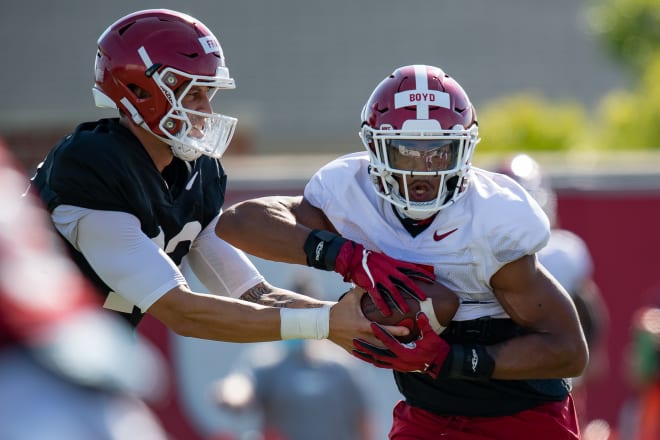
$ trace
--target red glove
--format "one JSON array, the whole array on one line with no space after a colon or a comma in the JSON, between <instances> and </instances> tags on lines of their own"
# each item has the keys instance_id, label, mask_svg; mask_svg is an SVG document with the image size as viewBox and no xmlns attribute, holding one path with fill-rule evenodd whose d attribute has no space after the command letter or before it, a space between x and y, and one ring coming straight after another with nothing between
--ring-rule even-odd
<instances>
[{"instance_id":1,"label":"red glove","mask_svg":"<svg viewBox=\"0 0 660 440\"><path fill-rule=\"evenodd\" d=\"M367 291L376 306L384 316L390 316L391 312L383 296L388 295L405 314L409 311L409 307L402 295L401 291L408 293L421 301L426 299L424 292L414 283L413 279L430 283L434 281L433 277L422 270L416 264L396 260L384 254L367 250L360 244L343 238L327 231L313 230L308 237L304 247L308 265L326 270L333 270L344 276L344 281L351 281Z\"/></svg>"},{"instance_id":2,"label":"red glove","mask_svg":"<svg viewBox=\"0 0 660 440\"><path fill-rule=\"evenodd\" d=\"M391 369L403 372L424 372L436 379L450 351L450 345L436 334L431 327L427 316L420 311L417 315L417 322L421 332L418 340L405 344L400 342L396 339L380 325L372 322L372 329L376 337L385 345L386 349L380 348L360 339L354 339L353 344L355 348L352 353L356 357L377 367Z\"/></svg>"}]
</instances>

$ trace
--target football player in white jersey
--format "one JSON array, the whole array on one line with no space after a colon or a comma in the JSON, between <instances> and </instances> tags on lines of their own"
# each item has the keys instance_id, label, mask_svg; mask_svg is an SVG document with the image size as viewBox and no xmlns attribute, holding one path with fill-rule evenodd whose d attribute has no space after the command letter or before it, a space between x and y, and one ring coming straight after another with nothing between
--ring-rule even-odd
<instances>
[{"instance_id":1,"label":"football player in white jersey","mask_svg":"<svg viewBox=\"0 0 660 440\"><path fill-rule=\"evenodd\" d=\"M517 154L496 167L495 171L509 176L522 186L540 205L550 220L551 234L547 245L538 252L538 258L541 263L567 291L575 303L589 349L589 365L581 376L573 380L573 393L581 425L585 426L588 419L586 385L590 382L603 377L608 369L605 335L608 325L608 311L599 289L593 278L593 261L587 245L583 239L573 232L559 226L556 194L538 162L527 154Z\"/></svg>"},{"instance_id":2,"label":"football player in white jersey","mask_svg":"<svg viewBox=\"0 0 660 440\"><path fill-rule=\"evenodd\" d=\"M382 345L376 346L362 340L354 340L354 355L378 367L391 369L405 400L396 404L391 439L436 439L442 437L468 439L579 439L579 431L568 378L581 375L588 359L587 347L575 308L567 292L537 261L536 253L546 245L550 235L549 219L530 195L508 177L470 166L478 135L477 115L464 89L438 66L412 65L397 68L376 87L362 110L360 136L367 151L345 155L320 168L307 184L302 196L261 198L238 203L222 214L215 232L225 240L259 257L332 270L348 241L362 244L365 249L431 268L436 279L456 293L462 302L451 324L440 336L434 333L423 312L417 318L423 335L411 344L402 344L375 323L371 325ZM363 260L368 263L372 253L364 251ZM370 272L376 281L378 268L374 265Z\"/></svg>"}]
</instances>

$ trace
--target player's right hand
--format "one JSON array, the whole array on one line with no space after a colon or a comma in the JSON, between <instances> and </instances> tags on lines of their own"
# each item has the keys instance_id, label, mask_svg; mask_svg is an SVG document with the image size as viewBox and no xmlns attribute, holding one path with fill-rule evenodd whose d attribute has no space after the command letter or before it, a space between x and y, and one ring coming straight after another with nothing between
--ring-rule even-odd
<instances>
[{"instance_id":1,"label":"player's right hand","mask_svg":"<svg viewBox=\"0 0 660 440\"><path fill-rule=\"evenodd\" d=\"M377 339L385 345L384 349L363 340L358 339L354 340L353 355L362 360L380 368L384 368L404 372L420 372L429 374L432 378L436 379L450 351L450 345L434 332L429 323L428 317L420 311L417 316L417 320L420 330L420 337L415 341L408 343L402 343L378 323L372 323L372 328Z\"/></svg>"}]
</instances>

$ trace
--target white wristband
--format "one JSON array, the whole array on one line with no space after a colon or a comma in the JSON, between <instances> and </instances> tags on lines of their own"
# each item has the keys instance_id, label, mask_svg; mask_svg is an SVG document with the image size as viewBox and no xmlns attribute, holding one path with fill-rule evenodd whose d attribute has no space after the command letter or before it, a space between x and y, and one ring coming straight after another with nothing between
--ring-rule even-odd
<instances>
[{"instance_id":1,"label":"white wristband","mask_svg":"<svg viewBox=\"0 0 660 440\"><path fill-rule=\"evenodd\" d=\"M281 332L281 339L324 339L328 337L329 333L330 305L326 305L316 308L304 308L300 309L288 308L280 308Z\"/></svg>"}]
</instances>

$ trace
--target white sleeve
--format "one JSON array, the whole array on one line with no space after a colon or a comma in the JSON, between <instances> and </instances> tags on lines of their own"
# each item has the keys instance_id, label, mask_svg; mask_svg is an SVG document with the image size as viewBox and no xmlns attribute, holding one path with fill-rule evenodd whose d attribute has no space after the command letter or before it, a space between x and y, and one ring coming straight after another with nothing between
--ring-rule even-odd
<instances>
[{"instance_id":1,"label":"white sleeve","mask_svg":"<svg viewBox=\"0 0 660 440\"><path fill-rule=\"evenodd\" d=\"M194 241L187 257L191 269L208 290L213 294L237 298L247 290L265 280L248 258L244 252L230 245L215 234L216 217L197 237Z\"/></svg>"},{"instance_id":2,"label":"white sleeve","mask_svg":"<svg viewBox=\"0 0 660 440\"><path fill-rule=\"evenodd\" d=\"M538 252L538 259L571 295L575 294L582 286L585 280L591 278L593 269L593 264L591 256L586 244L579 236L567 230L555 229L552 231L550 240L546 246Z\"/></svg>"},{"instance_id":3,"label":"white sleeve","mask_svg":"<svg viewBox=\"0 0 660 440\"><path fill-rule=\"evenodd\" d=\"M125 212L92 210L68 205L60 205L53 211L52 217L56 227L77 250L81 252L98 276L114 291L138 307L144 312L157 300L168 291L178 286L186 284L186 280L170 257L141 231L139 220L134 216Z\"/></svg>"}]
</instances>

